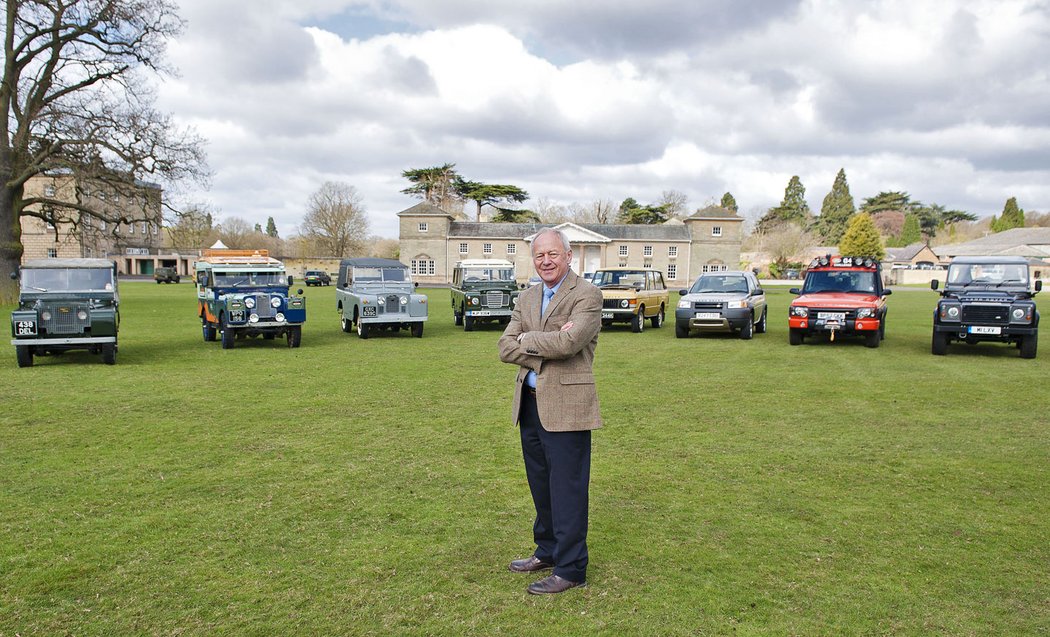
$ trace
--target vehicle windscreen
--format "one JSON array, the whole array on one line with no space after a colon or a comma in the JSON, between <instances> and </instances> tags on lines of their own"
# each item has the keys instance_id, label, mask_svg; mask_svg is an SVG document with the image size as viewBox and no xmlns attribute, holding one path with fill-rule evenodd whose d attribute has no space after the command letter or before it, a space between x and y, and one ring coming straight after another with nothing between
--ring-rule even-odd
<instances>
[{"instance_id":1,"label":"vehicle windscreen","mask_svg":"<svg viewBox=\"0 0 1050 637\"><path fill-rule=\"evenodd\" d=\"M1028 267L1023 264L953 264L948 268L947 283L956 286L982 286L1005 287L1009 286L1028 287Z\"/></svg>"},{"instance_id":2,"label":"vehicle windscreen","mask_svg":"<svg viewBox=\"0 0 1050 637\"><path fill-rule=\"evenodd\" d=\"M407 272L407 268L353 268L353 282L403 282L407 280L406 276Z\"/></svg>"},{"instance_id":3,"label":"vehicle windscreen","mask_svg":"<svg viewBox=\"0 0 1050 637\"><path fill-rule=\"evenodd\" d=\"M287 285L287 279L283 272L265 271L245 271L241 272L215 272L212 287L251 287L282 286Z\"/></svg>"},{"instance_id":4,"label":"vehicle windscreen","mask_svg":"<svg viewBox=\"0 0 1050 637\"><path fill-rule=\"evenodd\" d=\"M689 293L695 294L704 293L748 293L747 279L743 276L737 275L704 275L699 278L690 289Z\"/></svg>"},{"instance_id":5,"label":"vehicle windscreen","mask_svg":"<svg viewBox=\"0 0 1050 637\"><path fill-rule=\"evenodd\" d=\"M644 287L646 276L646 271L598 271L592 280L592 284L599 287L619 286L630 287L634 287L637 283Z\"/></svg>"},{"instance_id":6,"label":"vehicle windscreen","mask_svg":"<svg viewBox=\"0 0 1050 637\"><path fill-rule=\"evenodd\" d=\"M463 282L512 282L515 280L513 268L473 267L463 269L462 278Z\"/></svg>"},{"instance_id":7,"label":"vehicle windscreen","mask_svg":"<svg viewBox=\"0 0 1050 637\"><path fill-rule=\"evenodd\" d=\"M56 291L113 290L113 271L109 268L90 269L86 268L48 268L44 269L22 269L21 274L21 284L23 289L46 292Z\"/></svg>"},{"instance_id":8,"label":"vehicle windscreen","mask_svg":"<svg viewBox=\"0 0 1050 637\"><path fill-rule=\"evenodd\" d=\"M806 294L831 292L829 293L855 293L874 294L876 289L876 272L872 271L815 271L811 270L807 275L802 292Z\"/></svg>"}]
</instances>

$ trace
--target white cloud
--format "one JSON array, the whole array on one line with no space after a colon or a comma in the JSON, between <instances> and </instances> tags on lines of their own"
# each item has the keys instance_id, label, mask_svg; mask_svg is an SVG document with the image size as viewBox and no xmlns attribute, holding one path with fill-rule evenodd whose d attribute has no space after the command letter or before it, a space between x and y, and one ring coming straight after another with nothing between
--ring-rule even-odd
<instances>
[{"instance_id":1,"label":"white cloud","mask_svg":"<svg viewBox=\"0 0 1050 637\"><path fill-rule=\"evenodd\" d=\"M225 213L263 222L272 214L285 236L295 229L308 196L326 179L345 181L361 191L377 234L397 236L395 212L415 202L402 194L404 169L454 162L468 179L515 184L557 203L633 197L647 203L671 188L688 194L693 207L717 200L728 189L744 210L777 204L791 175L800 175L816 211L840 167L845 169L857 202L882 190L906 190L918 199L984 214L998 213L1007 197L1016 195L1025 209L1050 210L1050 113L1050 80L1043 61L1050 55L1050 16L1043 0L884 0L868 3L822 0L754 3L609 0L605 2L370 0L278 2L182 0L190 30L170 50L183 76L162 86L162 105L208 138L215 185L207 196Z\"/></svg>"}]
</instances>

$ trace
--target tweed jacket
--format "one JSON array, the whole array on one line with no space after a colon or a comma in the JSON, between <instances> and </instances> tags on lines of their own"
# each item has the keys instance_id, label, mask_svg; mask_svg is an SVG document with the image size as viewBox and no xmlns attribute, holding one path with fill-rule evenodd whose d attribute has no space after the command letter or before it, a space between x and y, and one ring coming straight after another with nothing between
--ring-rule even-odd
<instances>
[{"instance_id":1,"label":"tweed jacket","mask_svg":"<svg viewBox=\"0 0 1050 637\"><path fill-rule=\"evenodd\" d=\"M526 376L530 370L536 372L537 404L540 420L547 431L576 431L596 429L602 426L593 372L593 359L601 324L602 294L598 289L570 270L549 303L546 313L541 317L544 284L534 285L520 294L510 322L499 341L500 360L504 362L519 365L513 401L513 421L518 423L521 397ZM574 326L567 331L559 331L569 321ZM524 334L519 343L518 336Z\"/></svg>"}]
</instances>

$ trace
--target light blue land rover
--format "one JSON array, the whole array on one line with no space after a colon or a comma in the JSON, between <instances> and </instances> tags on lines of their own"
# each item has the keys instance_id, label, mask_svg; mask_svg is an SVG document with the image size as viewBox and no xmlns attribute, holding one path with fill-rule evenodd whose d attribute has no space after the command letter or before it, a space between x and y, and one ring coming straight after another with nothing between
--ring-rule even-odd
<instances>
[{"instance_id":1,"label":"light blue land rover","mask_svg":"<svg viewBox=\"0 0 1050 637\"><path fill-rule=\"evenodd\" d=\"M427 296L415 292L416 285L411 280L409 268L396 260L376 258L351 258L340 261L336 295L336 300L343 331L349 333L356 327L359 338L365 339L380 330L398 331L408 328L414 337L422 337L424 324L428 317Z\"/></svg>"}]
</instances>

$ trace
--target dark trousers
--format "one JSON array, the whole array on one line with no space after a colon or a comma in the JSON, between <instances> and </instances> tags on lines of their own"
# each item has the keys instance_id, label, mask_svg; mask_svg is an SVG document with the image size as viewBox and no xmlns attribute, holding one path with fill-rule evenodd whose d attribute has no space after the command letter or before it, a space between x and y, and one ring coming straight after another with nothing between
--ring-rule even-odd
<instances>
[{"instance_id":1,"label":"dark trousers","mask_svg":"<svg viewBox=\"0 0 1050 637\"><path fill-rule=\"evenodd\" d=\"M588 561L586 539L588 520L588 495L591 443L591 431L548 432L541 426L534 394L523 387L520 414L520 435L527 478L536 511L534 526L535 555L540 559L554 564L554 574L572 581L585 581Z\"/></svg>"}]
</instances>

